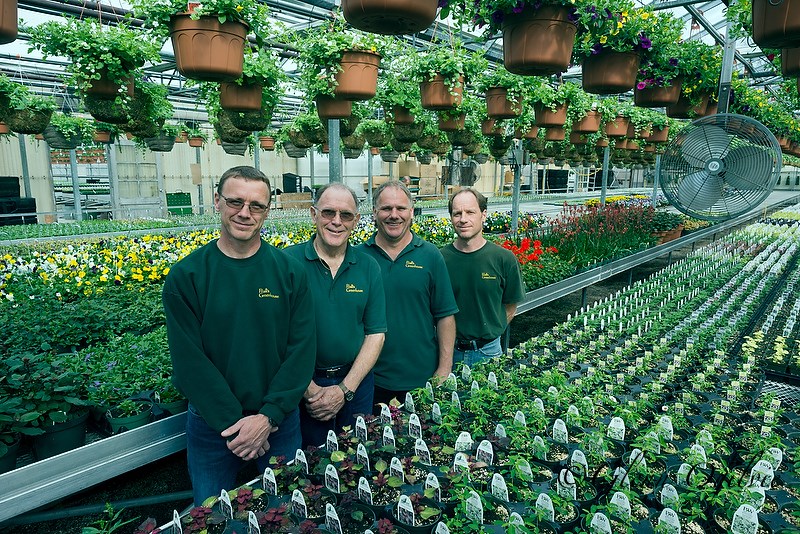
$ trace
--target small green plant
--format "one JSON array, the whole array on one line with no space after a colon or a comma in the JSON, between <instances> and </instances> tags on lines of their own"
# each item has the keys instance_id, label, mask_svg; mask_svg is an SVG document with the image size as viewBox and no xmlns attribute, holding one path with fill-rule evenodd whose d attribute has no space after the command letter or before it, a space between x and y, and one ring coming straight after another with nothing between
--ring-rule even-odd
<instances>
[{"instance_id":1,"label":"small green plant","mask_svg":"<svg viewBox=\"0 0 800 534\"><path fill-rule=\"evenodd\" d=\"M112 505L107 502L105 509L105 515L90 525L82 528L81 534L111 534L116 532L124 526L133 522L136 518L133 518L123 521L121 515L124 509L115 511Z\"/></svg>"}]
</instances>

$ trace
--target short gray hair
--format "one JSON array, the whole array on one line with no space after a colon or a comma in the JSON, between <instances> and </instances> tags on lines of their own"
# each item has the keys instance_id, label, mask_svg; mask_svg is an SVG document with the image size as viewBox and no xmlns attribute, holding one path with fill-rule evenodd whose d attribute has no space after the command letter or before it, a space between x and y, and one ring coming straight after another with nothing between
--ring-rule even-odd
<instances>
[{"instance_id":1,"label":"short gray hair","mask_svg":"<svg viewBox=\"0 0 800 534\"><path fill-rule=\"evenodd\" d=\"M372 196L373 206L377 206L380 196L385 189L392 187L399 189L406 195L412 205L414 204L414 200L411 193L404 183L396 180L391 180L382 184L374 191Z\"/></svg>"},{"instance_id":2,"label":"short gray hair","mask_svg":"<svg viewBox=\"0 0 800 534\"><path fill-rule=\"evenodd\" d=\"M353 199L356 210L357 212L360 203L356 193L353 189L345 184L338 182L330 182L323 185L316 190L314 197L314 207L318 206L319 201L324 193L329 189L336 189L348 192L350 193Z\"/></svg>"}]
</instances>

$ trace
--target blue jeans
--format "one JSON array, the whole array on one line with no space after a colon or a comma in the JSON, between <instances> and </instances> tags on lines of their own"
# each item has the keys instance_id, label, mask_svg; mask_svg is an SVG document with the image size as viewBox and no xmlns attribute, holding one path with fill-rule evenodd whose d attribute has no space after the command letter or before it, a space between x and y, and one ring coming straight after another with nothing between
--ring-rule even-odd
<instances>
[{"instance_id":1,"label":"blue jeans","mask_svg":"<svg viewBox=\"0 0 800 534\"><path fill-rule=\"evenodd\" d=\"M226 439L208 425L190 403L188 410L186 427L188 468L193 490L194 505L199 507L206 498L219 495L222 489L230 490L235 487L237 474L246 463L228 449ZM298 409L286 416L276 432L270 435L268 440L270 447L266 454L256 460L259 471L263 471L273 456L284 456L289 460L293 459L296 451L301 445Z\"/></svg>"},{"instance_id":2,"label":"blue jeans","mask_svg":"<svg viewBox=\"0 0 800 534\"><path fill-rule=\"evenodd\" d=\"M476 364L486 361L494 357L502 355L501 336L499 336L495 339L477 350L461 351L455 348L453 356L454 364L460 362L472 367Z\"/></svg>"},{"instance_id":3,"label":"blue jeans","mask_svg":"<svg viewBox=\"0 0 800 534\"><path fill-rule=\"evenodd\" d=\"M338 434L346 425L354 428L356 415L367 415L372 413L374 386L374 377L371 371L363 380L355 392L353 400L345 403L341 409L333 419L326 421L320 421L312 417L306 409L305 402L301 400L300 411L301 428L303 447L325 445L328 431L333 430ZM314 377L314 382L321 387L325 387L339 384L343 378L336 378Z\"/></svg>"}]
</instances>

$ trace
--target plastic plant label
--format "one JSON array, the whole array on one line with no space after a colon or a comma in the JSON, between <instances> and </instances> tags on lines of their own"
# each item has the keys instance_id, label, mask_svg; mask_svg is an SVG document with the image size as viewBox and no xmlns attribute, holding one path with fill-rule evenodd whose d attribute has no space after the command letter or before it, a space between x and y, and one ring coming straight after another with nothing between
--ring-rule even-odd
<instances>
[{"instance_id":1,"label":"plastic plant label","mask_svg":"<svg viewBox=\"0 0 800 534\"><path fill-rule=\"evenodd\" d=\"M780 408L781 404L781 400L776 398L777 399L772 399L771 403L770 404L770 409L774 411L776 411Z\"/></svg>"},{"instance_id":2,"label":"plastic plant label","mask_svg":"<svg viewBox=\"0 0 800 534\"><path fill-rule=\"evenodd\" d=\"M277 485L276 478L274 472L270 467L266 467L263 474L262 481L262 487L265 492L270 495L277 495Z\"/></svg>"},{"instance_id":3,"label":"plastic plant label","mask_svg":"<svg viewBox=\"0 0 800 534\"><path fill-rule=\"evenodd\" d=\"M405 483L405 476L403 467L401 461L396 457L392 457L390 464L389 471L391 476L397 477Z\"/></svg>"},{"instance_id":4,"label":"plastic plant label","mask_svg":"<svg viewBox=\"0 0 800 534\"><path fill-rule=\"evenodd\" d=\"M667 483L662 486L659 496L659 500L661 504L665 507L672 508L677 507L679 503L679 495L676 488L672 485Z\"/></svg>"},{"instance_id":5,"label":"plastic plant label","mask_svg":"<svg viewBox=\"0 0 800 534\"><path fill-rule=\"evenodd\" d=\"M551 497L546 493L540 493L535 503L535 506L538 511L541 512L545 520L550 522L554 522L555 512L553 503Z\"/></svg>"},{"instance_id":6,"label":"plastic plant label","mask_svg":"<svg viewBox=\"0 0 800 534\"><path fill-rule=\"evenodd\" d=\"M181 522L180 515L177 510L173 510L173 519L171 524L173 530L173 534L182 534L182 526Z\"/></svg>"},{"instance_id":7,"label":"plastic plant label","mask_svg":"<svg viewBox=\"0 0 800 534\"><path fill-rule=\"evenodd\" d=\"M740 381L736 380L734 380L730 382L731 389L732 389L737 392L741 390L741 385Z\"/></svg>"},{"instance_id":8,"label":"plastic plant label","mask_svg":"<svg viewBox=\"0 0 800 534\"><path fill-rule=\"evenodd\" d=\"M518 471L524 476L520 477L529 482L534 478L530 464L527 460L521 458L516 461L515 466Z\"/></svg>"},{"instance_id":9,"label":"plastic plant label","mask_svg":"<svg viewBox=\"0 0 800 534\"><path fill-rule=\"evenodd\" d=\"M509 525L519 526L520 527L524 527L524 521L520 514L516 512L512 512L509 517Z\"/></svg>"},{"instance_id":10,"label":"plastic plant label","mask_svg":"<svg viewBox=\"0 0 800 534\"><path fill-rule=\"evenodd\" d=\"M339 518L335 508L333 504L327 502L326 507L325 520L325 524L328 530L335 534L342 534L342 529L341 522Z\"/></svg>"},{"instance_id":11,"label":"plastic plant label","mask_svg":"<svg viewBox=\"0 0 800 534\"><path fill-rule=\"evenodd\" d=\"M593 534L612 534L611 524L610 521L606 515L600 512L596 512L592 517L590 524L590 532Z\"/></svg>"},{"instance_id":12,"label":"plastic plant label","mask_svg":"<svg viewBox=\"0 0 800 534\"><path fill-rule=\"evenodd\" d=\"M555 420L552 431L552 436L553 440L559 443L568 444L568 431L565 422L559 418Z\"/></svg>"},{"instance_id":13,"label":"plastic plant label","mask_svg":"<svg viewBox=\"0 0 800 534\"><path fill-rule=\"evenodd\" d=\"M558 495L562 497L573 501L577 499L577 488L574 476L568 469L562 469L559 474L556 483Z\"/></svg>"},{"instance_id":14,"label":"plastic plant label","mask_svg":"<svg viewBox=\"0 0 800 534\"><path fill-rule=\"evenodd\" d=\"M248 534L260 534L261 531L258 522L258 520L253 511L248 511Z\"/></svg>"},{"instance_id":15,"label":"plastic plant label","mask_svg":"<svg viewBox=\"0 0 800 534\"><path fill-rule=\"evenodd\" d=\"M748 504L754 507L757 511L761 511L765 503L766 496L764 488L757 483L744 487L741 492L741 502L744 504Z\"/></svg>"},{"instance_id":16,"label":"plastic plant label","mask_svg":"<svg viewBox=\"0 0 800 534\"><path fill-rule=\"evenodd\" d=\"M589 366L587 369L586 373L587 377L592 377L595 373L596 375L596 368L592 366Z\"/></svg>"},{"instance_id":17,"label":"plastic plant label","mask_svg":"<svg viewBox=\"0 0 800 534\"><path fill-rule=\"evenodd\" d=\"M539 459L542 460L546 459L546 455L548 448L541 436L535 435L533 441L533 448L534 456Z\"/></svg>"},{"instance_id":18,"label":"plastic plant label","mask_svg":"<svg viewBox=\"0 0 800 534\"><path fill-rule=\"evenodd\" d=\"M434 391L433 386L429 380L428 379L425 386L426 390L432 399L434 396Z\"/></svg>"},{"instance_id":19,"label":"plastic plant label","mask_svg":"<svg viewBox=\"0 0 800 534\"><path fill-rule=\"evenodd\" d=\"M660 532L672 534L681 534L681 526L679 518L676 512L670 508L664 508L658 518L658 525Z\"/></svg>"},{"instance_id":20,"label":"plastic plant label","mask_svg":"<svg viewBox=\"0 0 800 534\"><path fill-rule=\"evenodd\" d=\"M365 471L370 471L370 463L368 455L366 448L362 442L357 445L356 456L356 462L361 465L362 465Z\"/></svg>"},{"instance_id":21,"label":"plastic plant label","mask_svg":"<svg viewBox=\"0 0 800 534\"><path fill-rule=\"evenodd\" d=\"M629 457L629 466L632 471L645 472L647 469L647 464L645 456L642 450L634 448L631 453Z\"/></svg>"},{"instance_id":22,"label":"plastic plant label","mask_svg":"<svg viewBox=\"0 0 800 534\"><path fill-rule=\"evenodd\" d=\"M336 434L333 430L329 430L327 434L326 443L326 450L329 452L334 452L339 450L338 444L338 440Z\"/></svg>"},{"instance_id":23,"label":"plastic plant label","mask_svg":"<svg viewBox=\"0 0 800 534\"><path fill-rule=\"evenodd\" d=\"M687 463L682 463L678 469L677 476L677 480L678 484L687 487L691 485L689 478L690 474L694 471L694 467Z\"/></svg>"},{"instance_id":24,"label":"plastic plant label","mask_svg":"<svg viewBox=\"0 0 800 534\"><path fill-rule=\"evenodd\" d=\"M520 411L517 411L514 416L514 422L523 426L527 426L526 418L524 413Z\"/></svg>"},{"instance_id":25,"label":"plastic plant label","mask_svg":"<svg viewBox=\"0 0 800 534\"><path fill-rule=\"evenodd\" d=\"M227 491L224 488L221 492L219 499L220 509L221 513L227 517L233 519L233 509L231 501Z\"/></svg>"},{"instance_id":26,"label":"plastic plant label","mask_svg":"<svg viewBox=\"0 0 800 534\"><path fill-rule=\"evenodd\" d=\"M392 419L391 416L391 412L389 406L385 404L381 404L380 420L381 424L387 425L391 423Z\"/></svg>"},{"instance_id":27,"label":"plastic plant label","mask_svg":"<svg viewBox=\"0 0 800 534\"><path fill-rule=\"evenodd\" d=\"M578 426L579 421L580 417L580 413L578 409L574 404L570 404L567 410L567 416L566 414L567 423L574 426Z\"/></svg>"},{"instance_id":28,"label":"plastic plant label","mask_svg":"<svg viewBox=\"0 0 800 534\"><path fill-rule=\"evenodd\" d=\"M451 400L452 404L456 407L459 412L462 410L462 407L460 399L457 392L453 391L451 396Z\"/></svg>"},{"instance_id":29,"label":"plastic plant label","mask_svg":"<svg viewBox=\"0 0 800 534\"><path fill-rule=\"evenodd\" d=\"M408 428L408 432L411 437L418 438L422 438L422 430L421 423L419 417L416 413L412 413L409 418Z\"/></svg>"},{"instance_id":30,"label":"plastic plant label","mask_svg":"<svg viewBox=\"0 0 800 534\"><path fill-rule=\"evenodd\" d=\"M461 373L461 377L462 379L465 383L470 381L471 379L471 375L472 375L470 367L467 365L463 365Z\"/></svg>"},{"instance_id":31,"label":"plastic plant label","mask_svg":"<svg viewBox=\"0 0 800 534\"><path fill-rule=\"evenodd\" d=\"M725 422L725 419L723 415L719 413L713 415L713 424L717 426L723 426Z\"/></svg>"},{"instance_id":32,"label":"plastic plant label","mask_svg":"<svg viewBox=\"0 0 800 534\"><path fill-rule=\"evenodd\" d=\"M457 378L455 374L451 372L448 376L444 383L444 387L450 389L455 389L457 386ZM431 387L431 389L431 395L433 392Z\"/></svg>"},{"instance_id":33,"label":"plastic plant label","mask_svg":"<svg viewBox=\"0 0 800 534\"><path fill-rule=\"evenodd\" d=\"M413 505L408 495L401 495L398 501L396 515L400 522L409 525L415 525L415 517Z\"/></svg>"},{"instance_id":34,"label":"plastic plant label","mask_svg":"<svg viewBox=\"0 0 800 534\"><path fill-rule=\"evenodd\" d=\"M493 447L491 443L487 440L482 440L478 446L476 452L476 457L477 461L485 463L490 466L493 465L494 455Z\"/></svg>"},{"instance_id":35,"label":"plastic plant label","mask_svg":"<svg viewBox=\"0 0 800 534\"><path fill-rule=\"evenodd\" d=\"M764 489L771 489L771 485L774 478L774 471L772 465L767 461L762 459L758 461L752 469L747 485L751 485L755 482L759 483Z\"/></svg>"},{"instance_id":36,"label":"plastic plant label","mask_svg":"<svg viewBox=\"0 0 800 534\"><path fill-rule=\"evenodd\" d=\"M421 438L417 438L415 442L415 455L419 457L421 463L428 466L432 465L432 461L430 452L428 447L425 441Z\"/></svg>"},{"instance_id":37,"label":"plastic plant label","mask_svg":"<svg viewBox=\"0 0 800 534\"><path fill-rule=\"evenodd\" d=\"M366 423L363 417L359 415L356 419L355 426L355 432L356 438L360 441L367 441L367 428Z\"/></svg>"},{"instance_id":38,"label":"plastic plant label","mask_svg":"<svg viewBox=\"0 0 800 534\"><path fill-rule=\"evenodd\" d=\"M340 493L340 482L337 470L334 464L328 464L325 469L325 473L324 477L325 481L325 487L329 490L335 493Z\"/></svg>"},{"instance_id":39,"label":"plastic plant label","mask_svg":"<svg viewBox=\"0 0 800 534\"><path fill-rule=\"evenodd\" d=\"M642 357L636 357L635 360L635 366L636 368L640 368L644 366L644 358ZM646 357L648 355L647 350L645 353Z\"/></svg>"},{"instance_id":40,"label":"plastic plant label","mask_svg":"<svg viewBox=\"0 0 800 534\"><path fill-rule=\"evenodd\" d=\"M494 435L499 438L505 438L507 437L507 433L505 427L500 423L498 423L495 428Z\"/></svg>"},{"instance_id":41,"label":"plastic plant label","mask_svg":"<svg viewBox=\"0 0 800 534\"><path fill-rule=\"evenodd\" d=\"M583 451L579 449L575 449L570 457L569 463L569 467L576 473L580 476L584 477L588 475L589 469L587 460Z\"/></svg>"},{"instance_id":42,"label":"plastic plant label","mask_svg":"<svg viewBox=\"0 0 800 534\"><path fill-rule=\"evenodd\" d=\"M395 447L396 443L394 433L390 426L384 426L382 436L382 442L384 447Z\"/></svg>"},{"instance_id":43,"label":"plastic plant label","mask_svg":"<svg viewBox=\"0 0 800 534\"><path fill-rule=\"evenodd\" d=\"M749 505L743 504L735 511L730 527L732 534L756 534L758 529L758 518L756 509Z\"/></svg>"},{"instance_id":44,"label":"plastic plant label","mask_svg":"<svg viewBox=\"0 0 800 534\"><path fill-rule=\"evenodd\" d=\"M441 408L438 403L434 402L431 409L431 418L435 423L440 424L442 423L442 419Z\"/></svg>"},{"instance_id":45,"label":"plastic plant label","mask_svg":"<svg viewBox=\"0 0 800 534\"><path fill-rule=\"evenodd\" d=\"M293 513L300 518L303 519L307 517L307 507L303 493L299 489L295 489L292 494L291 501L291 508Z\"/></svg>"},{"instance_id":46,"label":"plastic plant label","mask_svg":"<svg viewBox=\"0 0 800 534\"><path fill-rule=\"evenodd\" d=\"M562 360L557 363L557 368L558 370L563 372L566 371L566 362Z\"/></svg>"},{"instance_id":47,"label":"plastic plant label","mask_svg":"<svg viewBox=\"0 0 800 534\"><path fill-rule=\"evenodd\" d=\"M613 476L613 482L612 487L617 489L621 489L626 491L630 491L630 478L628 475L628 471L624 467L620 466L614 469Z\"/></svg>"},{"instance_id":48,"label":"plastic plant label","mask_svg":"<svg viewBox=\"0 0 800 534\"><path fill-rule=\"evenodd\" d=\"M487 382L490 388L494 390L498 390L498 380L496 375L494 371L490 371L487 378Z\"/></svg>"},{"instance_id":49,"label":"plastic plant label","mask_svg":"<svg viewBox=\"0 0 800 534\"><path fill-rule=\"evenodd\" d=\"M473 380L471 384L471 392L475 392L479 390L480 390L480 386L477 381L478 380Z\"/></svg>"},{"instance_id":50,"label":"plastic plant label","mask_svg":"<svg viewBox=\"0 0 800 534\"><path fill-rule=\"evenodd\" d=\"M700 444L694 443L690 448L689 457L694 465L703 469L707 468L707 455L705 450Z\"/></svg>"},{"instance_id":51,"label":"plastic plant label","mask_svg":"<svg viewBox=\"0 0 800 534\"><path fill-rule=\"evenodd\" d=\"M503 476L499 473L495 473L492 478L490 482L490 491L493 496L502 501L507 502L509 501L509 495L507 485L505 480Z\"/></svg>"},{"instance_id":52,"label":"plastic plant label","mask_svg":"<svg viewBox=\"0 0 800 534\"><path fill-rule=\"evenodd\" d=\"M480 524L483 524L483 519L484 513L482 501L478 493L471 489L466 501L466 517Z\"/></svg>"},{"instance_id":53,"label":"plastic plant label","mask_svg":"<svg viewBox=\"0 0 800 534\"><path fill-rule=\"evenodd\" d=\"M763 422L766 424L773 424L775 420L775 414L773 411L767 410L764 413L764 417Z\"/></svg>"},{"instance_id":54,"label":"plastic plant label","mask_svg":"<svg viewBox=\"0 0 800 534\"><path fill-rule=\"evenodd\" d=\"M661 449L659 435L655 431L651 431L646 434L645 439L645 443L648 450L656 455L661 455Z\"/></svg>"},{"instance_id":55,"label":"plastic plant label","mask_svg":"<svg viewBox=\"0 0 800 534\"><path fill-rule=\"evenodd\" d=\"M765 438L766 438L770 437L772 433L772 429L770 426L762 425L760 429L760 435Z\"/></svg>"},{"instance_id":56,"label":"plastic plant label","mask_svg":"<svg viewBox=\"0 0 800 534\"><path fill-rule=\"evenodd\" d=\"M413 414L416 412L414 400L412 394L408 391L405 396L404 405L406 411Z\"/></svg>"},{"instance_id":57,"label":"plastic plant label","mask_svg":"<svg viewBox=\"0 0 800 534\"><path fill-rule=\"evenodd\" d=\"M371 506L373 505L373 497L372 492L367 479L363 476L359 478L358 487L358 496L359 500Z\"/></svg>"},{"instance_id":58,"label":"plastic plant label","mask_svg":"<svg viewBox=\"0 0 800 534\"><path fill-rule=\"evenodd\" d=\"M455 451L466 451L470 450L473 446L474 442L469 432L464 431L461 432L456 440L455 447Z\"/></svg>"},{"instance_id":59,"label":"plastic plant label","mask_svg":"<svg viewBox=\"0 0 800 534\"><path fill-rule=\"evenodd\" d=\"M624 441L625 437L625 424L621 417L613 417L609 423L606 435L610 438L620 441Z\"/></svg>"},{"instance_id":60,"label":"plastic plant label","mask_svg":"<svg viewBox=\"0 0 800 534\"><path fill-rule=\"evenodd\" d=\"M679 415L684 415L685 412L685 408L683 403L675 403L674 408L675 413Z\"/></svg>"},{"instance_id":61,"label":"plastic plant label","mask_svg":"<svg viewBox=\"0 0 800 534\"><path fill-rule=\"evenodd\" d=\"M658 426L658 430L659 434L669 441L672 441L674 437L674 429L671 417L667 415L664 415L659 418Z\"/></svg>"},{"instance_id":62,"label":"plastic plant label","mask_svg":"<svg viewBox=\"0 0 800 534\"><path fill-rule=\"evenodd\" d=\"M616 515L625 520L630 520L631 516L631 507L629 499L626 494L620 491L616 491L613 495L610 501L610 505Z\"/></svg>"},{"instance_id":63,"label":"plastic plant label","mask_svg":"<svg viewBox=\"0 0 800 534\"><path fill-rule=\"evenodd\" d=\"M722 411L727 412L725 413L730 413L731 407L731 400L735 400L735 393L734 395L734 399L726 400L721 400L720 404Z\"/></svg>"},{"instance_id":64,"label":"plastic plant label","mask_svg":"<svg viewBox=\"0 0 800 534\"><path fill-rule=\"evenodd\" d=\"M459 452L455 454L453 465L453 471L460 472L465 470L468 472L469 468L469 464L467 456L463 452Z\"/></svg>"},{"instance_id":65,"label":"plastic plant label","mask_svg":"<svg viewBox=\"0 0 800 534\"><path fill-rule=\"evenodd\" d=\"M434 529L434 534L451 534L451 532L449 528L446 524L445 522L439 522L437 525L435 531Z\"/></svg>"},{"instance_id":66,"label":"plastic plant label","mask_svg":"<svg viewBox=\"0 0 800 534\"><path fill-rule=\"evenodd\" d=\"M737 391L733 389L727 389L726 392L726 398L730 401L735 401L737 396Z\"/></svg>"},{"instance_id":67,"label":"plastic plant label","mask_svg":"<svg viewBox=\"0 0 800 534\"><path fill-rule=\"evenodd\" d=\"M434 473L429 473L426 477L424 484L424 489L435 489L435 501L441 501L441 489L439 481L437 477Z\"/></svg>"},{"instance_id":68,"label":"plastic plant label","mask_svg":"<svg viewBox=\"0 0 800 534\"><path fill-rule=\"evenodd\" d=\"M777 471L782 463L783 457L783 453L781 449L776 447L771 447L764 453L764 457L763 459L767 461L772 465L773 469Z\"/></svg>"}]
</instances>

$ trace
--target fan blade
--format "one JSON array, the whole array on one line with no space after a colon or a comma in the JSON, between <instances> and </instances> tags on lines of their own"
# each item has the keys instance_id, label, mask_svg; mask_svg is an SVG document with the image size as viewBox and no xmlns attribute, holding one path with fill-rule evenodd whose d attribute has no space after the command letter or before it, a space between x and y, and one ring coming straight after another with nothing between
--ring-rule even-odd
<instances>
[{"instance_id":1,"label":"fan blade","mask_svg":"<svg viewBox=\"0 0 800 534\"><path fill-rule=\"evenodd\" d=\"M682 155L687 162L697 167L703 167L710 159L717 158L723 158L727 153L730 139L727 133L721 127L710 125L703 125L691 130L683 139L681 144L682 148Z\"/></svg>"},{"instance_id":2,"label":"fan blade","mask_svg":"<svg viewBox=\"0 0 800 534\"><path fill-rule=\"evenodd\" d=\"M750 145L736 148L730 151L724 160L725 168L724 178L726 183L733 188L745 190L763 189L772 178L773 158L770 152L759 147Z\"/></svg>"},{"instance_id":3,"label":"fan blade","mask_svg":"<svg viewBox=\"0 0 800 534\"><path fill-rule=\"evenodd\" d=\"M720 178L712 175L705 171L698 171L684 177L677 185L677 198L681 205L690 210L702 211L711 207L722 197L722 182Z\"/></svg>"}]
</instances>

